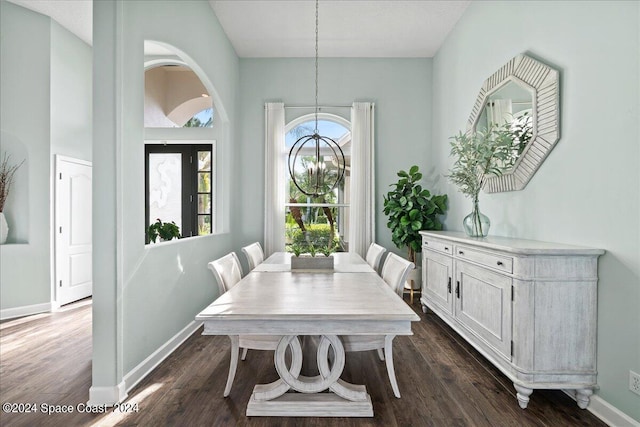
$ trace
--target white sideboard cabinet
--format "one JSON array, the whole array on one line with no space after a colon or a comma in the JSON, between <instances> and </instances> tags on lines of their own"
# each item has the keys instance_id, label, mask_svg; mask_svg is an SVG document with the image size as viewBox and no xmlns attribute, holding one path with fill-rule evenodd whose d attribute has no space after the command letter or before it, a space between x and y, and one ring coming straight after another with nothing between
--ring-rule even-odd
<instances>
[{"instance_id":1,"label":"white sideboard cabinet","mask_svg":"<svg viewBox=\"0 0 640 427\"><path fill-rule=\"evenodd\" d=\"M580 408L586 408L596 385L597 275L598 258L605 250L542 242L499 237L469 238L464 233L443 231L422 231L422 288L421 303L423 311L432 310L513 381L519 405L525 409L534 389L563 389L574 390Z\"/></svg>"}]
</instances>

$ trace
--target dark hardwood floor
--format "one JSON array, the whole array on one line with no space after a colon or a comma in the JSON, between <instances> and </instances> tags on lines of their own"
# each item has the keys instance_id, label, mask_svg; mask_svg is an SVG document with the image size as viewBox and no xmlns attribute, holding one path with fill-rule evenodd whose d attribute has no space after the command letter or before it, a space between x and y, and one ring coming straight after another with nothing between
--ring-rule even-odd
<instances>
[{"instance_id":1,"label":"dark hardwood floor","mask_svg":"<svg viewBox=\"0 0 640 427\"><path fill-rule=\"evenodd\" d=\"M0 402L5 403L36 404L38 413L0 413L0 425L5 426L332 426L601 426L605 425L588 411L579 409L573 400L560 391L535 390L526 411L519 408L511 382L436 316L422 313L416 300L415 308L422 320L413 324L414 336L397 337L394 342L394 358L402 399L395 399L383 363L379 361L375 352L349 353L343 376L348 381L366 385L374 406L375 417L370 419L328 418L247 418L244 414L254 384L268 382L277 379L271 352L250 351L246 361L240 362L231 395L226 399L222 397L229 364L229 342L227 338L194 334L144 380L129 393L127 404L137 404L137 412L98 414L77 413L77 405L87 403L91 381L91 304L87 301L69 306L64 312L32 316L0 323ZM74 413L45 415L41 411L42 405L71 405Z\"/></svg>"}]
</instances>

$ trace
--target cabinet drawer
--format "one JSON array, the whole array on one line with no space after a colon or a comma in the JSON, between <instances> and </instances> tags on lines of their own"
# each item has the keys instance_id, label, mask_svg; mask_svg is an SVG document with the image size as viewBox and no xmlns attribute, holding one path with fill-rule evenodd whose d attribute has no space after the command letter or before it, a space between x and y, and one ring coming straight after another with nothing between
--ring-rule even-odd
<instances>
[{"instance_id":1,"label":"cabinet drawer","mask_svg":"<svg viewBox=\"0 0 640 427\"><path fill-rule=\"evenodd\" d=\"M425 248L444 253L450 255L453 253L453 245L450 243L446 243L438 241L432 240L428 240L424 239L422 244L423 248Z\"/></svg>"},{"instance_id":2,"label":"cabinet drawer","mask_svg":"<svg viewBox=\"0 0 640 427\"><path fill-rule=\"evenodd\" d=\"M513 273L513 258L479 250L461 245L456 245L455 254L458 259L463 259L471 261L493 269L509 273Z\"/></svg>"}]
</instances>

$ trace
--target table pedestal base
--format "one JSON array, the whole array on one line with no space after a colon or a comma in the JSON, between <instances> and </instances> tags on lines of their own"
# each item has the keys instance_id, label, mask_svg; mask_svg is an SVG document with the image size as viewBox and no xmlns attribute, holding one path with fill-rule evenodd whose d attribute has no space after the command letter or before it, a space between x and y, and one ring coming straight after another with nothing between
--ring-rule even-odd
<instances>
[{"instance_id":1,"label":"table pedestal base","mask_svg":"<svg viewBox=\"0 0 640 427\"><path fill-rule=\"evenodd\" d=\"M346 400L332 393L326 393L308 394L292 392L288 392L279 397L272 400L264 401L256 400L253 393L247 407L246 416L286 416L309 417L373 417L373 408L371 400L368 394L365 401L352 401Z\"/></svg>"},{"instance_id":2,"label":"table pedestal base","mask_svg":"<svg viewBox=\"0 0 640 427\"><path fill-rule=\"evenodd\" d=\"M319 375L312 377L300 375L303 354L298 336L283 336L274 354L274 363L280 379L268 384L260 384L255 386L246 411L246 416L298 416L321 417L373 417L373 408L371 400L364 385L354 385L340 379L345 363L345 352L340 339L334 335L323 335L317 350L316 362L318 367ZM291 366L287 367L285 360L285 352L288 347L291 351ZM329 348L333 348L332 365L329 364Z\"/></svg>"}]
</instances>

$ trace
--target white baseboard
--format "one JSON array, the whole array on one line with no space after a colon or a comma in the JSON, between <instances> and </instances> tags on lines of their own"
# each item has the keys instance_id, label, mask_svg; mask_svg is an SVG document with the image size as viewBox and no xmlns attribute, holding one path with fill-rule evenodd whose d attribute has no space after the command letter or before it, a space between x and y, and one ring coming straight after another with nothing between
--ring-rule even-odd
<instances>
[{"instance_id":1,"label":"white baseboard","mask_svg":"<svg viewBox=\"0 0 640 427\"><path fill-rule=\"evenodd\" d=\"M4 309L0 310L0 320L5 320L20 317L51 311L51 303L49 302L47 303L37 304L19 307L11 308Z\"/></svg>"},{"instance_id":2,"label":"white baseboard","mask_svg":"<svg viewBox=\"0 0 640 427\"><path fill-rule=\"evenodd\" d=\"M115 386L98 387L94 386L90 387L90 396L87 405L92 406L105 405L112 406L116 403L124 401L127 397L124 381Z\"/></svg>"},{"instance_id":3,"label":"white baseboard","mask_svg":"<svg viewBox=\"0 0 640 427\"><path fill-rule=\"evenodd\" d=\"M596 395L591 397L589 406L587 408L590 412L610 426L615 427L640 427L640 423L618 409L598 396Z\"/></svg>"},{"instance_id":4,"label":"white baseboard","mask_svg":"<svg viewBox=\"0 0 640 427\"><path fill-rule=\"evenodd\" d=\"M127 392L132 389L187 339L200 328L203 322L198 322L192 321L184 328L173 337L124 376L124 380L125 388Z\"/></svg>"},{"instance_id":5,"label":"white baseboard","mask_svg":"<svg viewBox=\"0 0 640 427\"><path fill-rule=\"evenodd\" d=\"M592 395L587 410L611 427L640 427L640 423L603 399L597 395ZM575 400L575 390L562 390L568 395Z\"/></svg>"}]
</instances>

